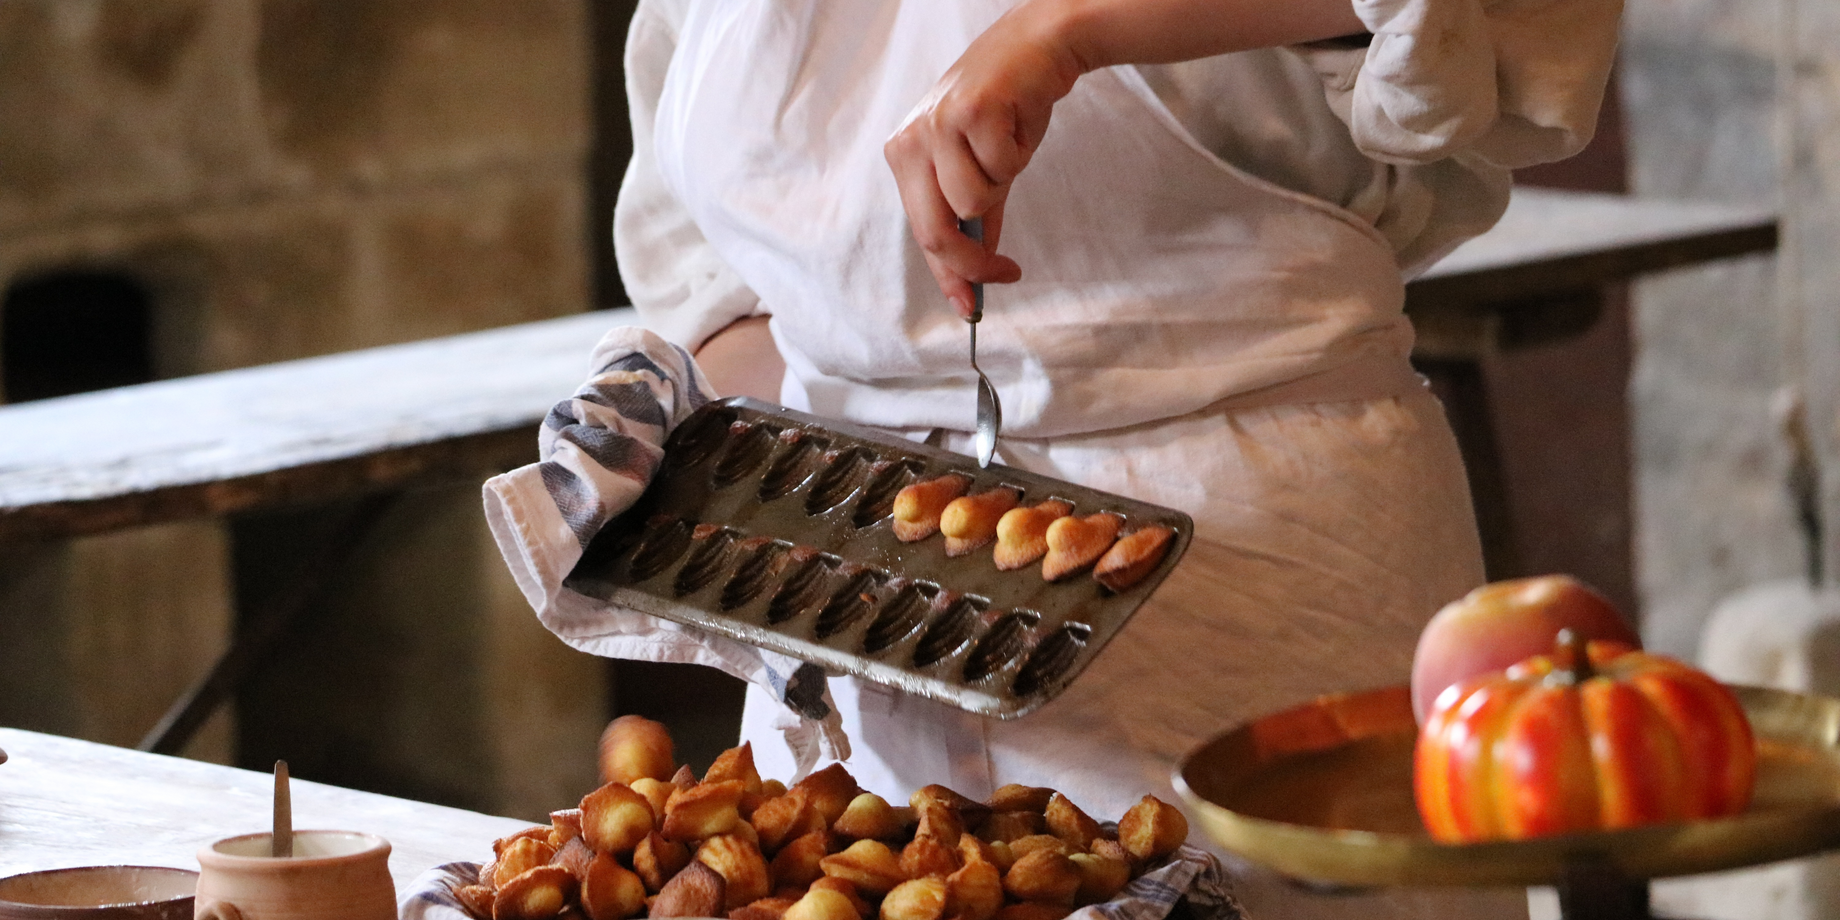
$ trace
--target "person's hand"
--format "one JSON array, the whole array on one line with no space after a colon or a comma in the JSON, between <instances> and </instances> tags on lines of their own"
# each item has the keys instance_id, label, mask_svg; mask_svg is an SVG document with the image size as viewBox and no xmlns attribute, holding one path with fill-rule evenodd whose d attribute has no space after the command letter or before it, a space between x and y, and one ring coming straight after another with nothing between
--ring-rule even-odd
<instances>
[{"instance_id":1,"label":"person's hand","mask_svg":"<svg viewBox=\"0 0 1840 920\"><path fill-rule=\"evenodd\" d=\"M895 177L912 232L938 285L962 316L969 317L973 308L971 283L1006 283L1020 280L1022 270L1012 259L996 254L1002 230L1004 207L1012 182L1027 165L1046 132L1053 104L1068 93L1083 70L1078 60L1057 38L1043 16L1030 14L1046 5L1025 3L999 20L970 46L885 145L886 157ZM984 239L981 245L959 232L959 218L984 218Z\"/></svg>"}]
</instances>

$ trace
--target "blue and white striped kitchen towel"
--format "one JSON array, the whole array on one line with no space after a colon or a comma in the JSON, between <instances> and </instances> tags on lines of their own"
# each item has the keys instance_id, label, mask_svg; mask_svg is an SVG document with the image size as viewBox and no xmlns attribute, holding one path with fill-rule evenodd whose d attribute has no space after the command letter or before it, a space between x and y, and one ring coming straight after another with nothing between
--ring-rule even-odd
<instances>
[{"instance_id":1,"label":"blue and white striped kitchen towel","mask_svg":"<svg viewBox=\"0 0 1840 920\"><path fill-rule=\"evenodd\" d=\"M792 658L589 598L564 587L563 581L599 529L638 500L659 467L666 438L675 426L712 398L709 384L689 353L644 329L629 326L612 329L593 350L588 381L550 411L539 433L539 461L487 480L484 487L485 514L492 533L513 577L543 624L572 647L603 657L709 665L766 689L789 706L781 726L803 776L822 757L845 760L850 750L820 669Z\"/></svg>"}]
</instances>

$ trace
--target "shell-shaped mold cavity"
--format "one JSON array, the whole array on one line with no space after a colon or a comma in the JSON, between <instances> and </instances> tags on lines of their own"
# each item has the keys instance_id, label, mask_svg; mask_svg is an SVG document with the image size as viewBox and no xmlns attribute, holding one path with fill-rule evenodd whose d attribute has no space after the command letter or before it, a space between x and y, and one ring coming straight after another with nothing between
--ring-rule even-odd
<instances>
[{"instance_id":1,"label":"shell-shaped mold cavity","mask_svg":"<svg viewBox=\"0 0 1840 920\"><path fill-rule=\"evenodd\" d=\"M823 556L812 556L797 567L781 586L770 601L768 607L768 622L773 625L793 619L820 602L825 595L833 560Z\"/></svg>"},{"instance_id":2,"label":"shell-shaped mold cavity","mask_svg":"<svg viewBox=\"0 0 1840 920\"><path fill-rule=\"evenodd\" d=\"M1083 623L1071 623L1056 631L1041 642L1021 669L1011 689L1019 697L1028 697L1054 684L1063 677L1086 646L1091 636L1091 627Z\"/></svg>"},{"instance_id":3,"label":"shell-shaped mold cavity","mask_svg":"<svg viewBox=\"0 0 1840 920\"><path fill-rule=\"evenodd\" d=\"M806 501L807 514L815 515L831 509L846 499L856 487L862 469L872 458L863 448L851 447L825 453L822 458L823 468L818 474Z\"/></svg>"},{"instance_id":4,"label":"shell-shaped mold cavity","mask_svg":"<svg viewBox=\"0 0 1840 920\"><path fill-rule=\"evenodd\" d=\"M926 667L953 655L969 642L984 611L990 605L988 600L972 596L964 596L953 601L941 615L933 621L916 647L914 660L915 666Z\"/></svg>"},{"instance_id":5,"label":"shell-shaped mold cavity","mask_svg":"<svg viewBox=\"0 0 1840 920\"><path fill-rule=\"evenodd\" d=\"M815 628L815 635L821 639L830 637L849 628L870 612L877 602L875 591L881 580L874 571L864 570L853 574L844 585L833 593L819 614Z\"/></svg>"},{"instance_id":6,"label":"shell-shaped mold cavity","mask_svg":"<svg viewBox=\"0 0 1840 920\"><path fill-rule=\"evenodd\" d=\"M778 431L764 425L752 425L742 422L738 422L731 426L727 447L717 461L712 474L713 485L717 488L725 488L733 485L759 467L767 459L774 446Z\"/></svg>"},{"instance_id":7,"label":"shell-shaped mold cavity","mask_svg":"<svg viewBox=\"0 0 1840 920\"><path fill-rule=\"evenodd\" d=\"M777 452L765 473L759 488L759 500L764 503L776 500L795 490L812 476L818 459L829 446L828 439L815 437L797 428L792 428L781 433L778 438Z\"/></svg>"},{"instance_id":8,"label":"shell-shaped mold cavity","mask_svg":"<svg viewBox=\"0 0 1840 920\"><path fill-rule=\"evenodd\" d=\"M654 577L669 568L689 547L692 540L692 526L687 522L674 517L648 523L648 532L631 560L630 571L633 578L641 581Z\"/></svg>"},{"instance_id":9,"label":"shell-shaped mold cavity","mask_svg":"<svg viewBox=\"0 0 1840 920\"><path fill-rule=\"evenodd\" d=\"M673 464L679 467L690 467L702 463L728 439L730 427L738 420L738 413L731 408L724 407L704 414L694 423L681 426L674 432L667 446Z\"/></svg>"},{"instance_id":10,"label":"shell-shaped mold cavity","mask_svg":"<svg viewBox=\"0 0 1840 920\"><path fill-rule=\"evenodd\" d=\"M732 610L744 606L758 597L784 565L789 547L785 544L761 538L754 538L738 543L736 551L741 559L733 575L724 587L719 602L723 610Z\"/></svg>"},{"instance_id":11,"label":"shell-shaped mold cavity","mask_svg":"<svg viewBox=\"0 0 1840 920\"><path fill-rule=\"evenodd\" d=\"M853 524L858 528L868 527L886 518L891 514L895 500L900 491L914 481L920 465L910 460L879 461L872 466L868 483L852 517Z\"/></svg>"},{"instance_id":12,"label":"shell-shaped mold cavity","mask_svg":"<svg viewBox=\"0 0 1840 920\"><path fill-rule=\"evenodd\" d=\"M898 643L914 632L924 621L939 591L939 586L923 582L910 582L901 587L885 605L866 633L864 644L864 651L871 654L879 653Z\"/></svg>"},{"instance_id":13,"label":"shell-shaped mold cavity","mask_svg":"<svg viewBox=\"0 0 1840 920\"><path fill-rule=\"evenodd\" d=\"M967 658L964 676L967 681L979 681L1001 670L1022 653L1026 646L1029 634L1040 621L1040 615L1031 611L1017 611L1005 615L989 630Z\"/></svg>"},{"instance_id":14,"label":"shell-shaped mold cavity","mask_svg":"<svg viewBox=\"0 0 1840 920\"><path fill-rule=\"evenodd\" d=\"M694 545L685 564L676 577L673 588L677 596L683 596L700 590L712 582L727 566L738 536L734 531L724 528L712 528L706 531L700 526L692 535Z\"/></svg>"}]
</instances>

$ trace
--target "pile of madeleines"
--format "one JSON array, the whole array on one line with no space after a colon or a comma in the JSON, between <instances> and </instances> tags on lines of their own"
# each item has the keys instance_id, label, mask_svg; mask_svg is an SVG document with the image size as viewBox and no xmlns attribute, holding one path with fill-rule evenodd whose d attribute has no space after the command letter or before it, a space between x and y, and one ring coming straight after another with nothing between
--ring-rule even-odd
<instances>
[{"instance_id":1,"label":"pile of madeleines","mask_svg":"<svg viewBox=\"0 0 1840 920\"><path fill-rule=\"evenodd\" d=\"M1018 570L1040 561L1042 578L1053 583L1092 567L1094 579L1115 592L1124 591L1148 575L1163 558L1175 533L1166 526L1149 524L1128 529L1124 517L1110 511L1074 517L1072 504L1055 498L1022 507L1020 491L1002 486L967 495L972 480L955 472L908 485L897 494L893 507L892 531L903 542L917 542L942 532L947 556L960 557L994 543L992 560L1000 571Z\"/></svg>"},{"instance_id":2,"label":"pile of madeleines","mask_svg":"<svg viewBox=\"0 0 1840 920\"><path fill-rule=\"evenodd\" d=\"M616 920L635 917L694 917L750 920L1060 920L1079 906L1111 900L1133 879L1167 859L1186 839L1189 826L1179 810L1148 795L1108 830L1055 790L1011 785L978 803L942 786L927 786L901 806L862 790L841 765L832 765L790 786L759 777L747 744L724 752L700 779L674 761L674 747L664 725L628 715L612 722L601 740L600 759L604 785L582 798L579 807L552 813L550 822L498 839L475 884L456 889L457 898L477 920L548 920L559 917Z\"/></svg>"}]
</instances>

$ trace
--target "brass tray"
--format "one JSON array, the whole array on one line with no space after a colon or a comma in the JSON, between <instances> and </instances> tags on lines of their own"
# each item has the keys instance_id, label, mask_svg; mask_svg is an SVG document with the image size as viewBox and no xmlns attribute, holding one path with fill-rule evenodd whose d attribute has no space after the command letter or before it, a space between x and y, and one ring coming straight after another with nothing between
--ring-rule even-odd
<instances>
[{"instance_id":1,"label":"brass tray","mask_svg":"<svg viewBox=\"0 0 1840 920\"><path fill-rule=\"evenodd\" d=\"M1584 864L1607 865L1632 880L1734 869L1840 847L1840 700L1751 687L1733 687L1758 736L1759 764L1755 801L1744 814L1723 819L1508 842L1445 844L1434 841L1422 827L1412 798L1412 752L1416 734L1407 687L1333 696L1254 721L1203 744L1182 759L1174 783L1213 840L1230 851L1296 879L1341 886L1522 886L1558 884L1569 868Z\"/></svg>"}]
</instances>

